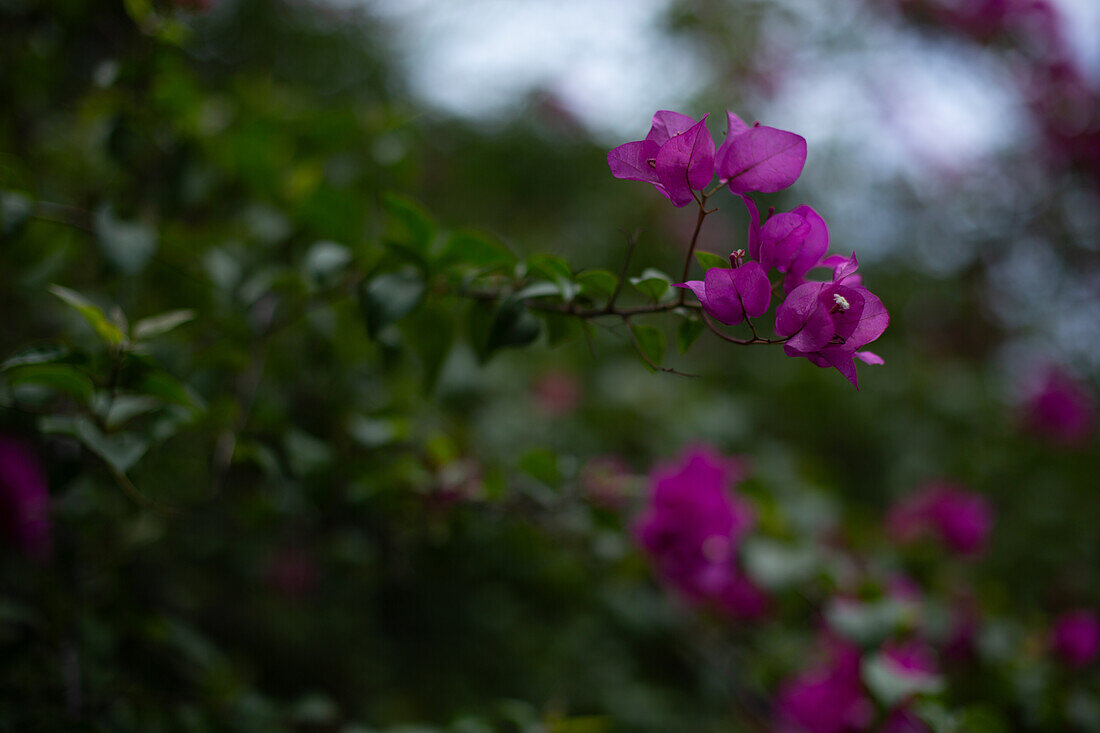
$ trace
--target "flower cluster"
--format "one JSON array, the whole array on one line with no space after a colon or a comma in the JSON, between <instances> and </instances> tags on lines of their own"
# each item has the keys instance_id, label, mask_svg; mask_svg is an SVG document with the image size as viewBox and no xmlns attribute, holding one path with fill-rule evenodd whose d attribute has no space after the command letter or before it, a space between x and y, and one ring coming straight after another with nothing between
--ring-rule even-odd
<instances>
[{"instance_id":1,"label":"flower cluster","mask_svg":"<svg viewBox=\"0 0 1100 733\"><path fill-rule=\"evenodd\" d=\"M650 556L662 577L691 601L714 606L738 618L749 619L758 617L765 611L767 599L761 590L745 575L738 562L739 545L754 523L754 512L744 500L730 493L729 489L744 473L739 463L721 456L706 448L696 448L686 452L678 461L655 471L651 478L651 492L647 509L634 527L637 540Z\"/></svg>"},{"instance_id":2,"label":"flower cluster","mask_svg":"<svg viewBox=\"0 0 1100 733\"><path fill-rule=\"evenodd\" d=\"M779 191L792 185L800 176L806 160L806 140L793 133L757 124L749 126L733 113L727 112L727 136L717 150L704 122L673 111L657 111L646 139L628 143L609 151L608 161L613 177L648 182L679 207L696 200L700 207L700 224L706 213L705 200L723 186L741 197L751 217L746 249L730 254L730 268L711 267L702 279L676 284L695 293L706 317L730 326L765 315L770 308L774 286L769 273L778 273L786 297L776 310L775 340L759 339L753 326L754 343L783 343L788 356L806 358L819 367L834 367L856 386L855 359L871 364L883 364L882 358L861 348L880 337L889 323L889 314L880 300L861 284L856 257L826 256L830 236L824 219L808 205L764 217L749 193ZM806 281L807 275L816 268L829 268L833 273L831 282ZM717 175L717 189L706 190Z\"/></svg>"},{"instance_id":3,"label":"flower cluster","mask_svg":"<svg viewBox=\"0 0 1100 733\"><path fill-rule=\"evenodd\" d=\"M993 521L992 509L985 498L952 485L935 483L927 486L902 500L891 509L887 518L887 527L890 534L900 542L909 542L921 536L931 533L951 549L961 554L970 555L978 554L984 549L992 529Z\"/></svg>"}]
</instances>

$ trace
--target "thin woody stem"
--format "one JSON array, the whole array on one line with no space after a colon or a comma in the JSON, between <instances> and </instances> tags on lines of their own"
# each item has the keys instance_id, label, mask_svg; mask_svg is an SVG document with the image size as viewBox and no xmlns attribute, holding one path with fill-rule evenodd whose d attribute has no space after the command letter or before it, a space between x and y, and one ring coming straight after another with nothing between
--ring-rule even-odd
<instances>
[{"instance_id":1,"label":"thin woody stem","mask_svg":"<svg viewBox=\"0 0 1100 733\"><path fill-rule=\"evenodd\" d=\"M695 250L702 225L706 217L710 212L706 210L705 205L707 198L707 194L702 194L697 201L699 205L699 212L686 256L683 270L680 282L686 282L689 274L692 258ZM677 301L680 306L684 304L687 292L682 290Z\"/></svg>"}]
</instances>

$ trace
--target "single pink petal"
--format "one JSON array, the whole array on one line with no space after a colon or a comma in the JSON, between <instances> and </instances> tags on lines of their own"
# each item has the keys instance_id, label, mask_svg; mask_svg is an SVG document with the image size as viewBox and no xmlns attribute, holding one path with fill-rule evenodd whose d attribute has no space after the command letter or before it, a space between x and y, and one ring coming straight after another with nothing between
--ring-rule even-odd
<instances>
[{"instance_id":1,"label":"single pink petal","mask_svg":"<svg viewBox=\"0 0 1100 733\"><path fill-rule=\"evenodd\" d=\"M727 125L726 136L719 148L717 158L721 158L724 154L725 150L732 144L735 138L749 130L750 126L743 121L735 114L727 110Z\"/></svg>"},{"instance_id":2,"label":"single pink petal","mask_svg":"<svg viewBox=\"0 0 1100 733\"><path fill-rule=\"evenodd\" d=\"M657 182L656 168L648 162L656 158L659 148L657 144L647 140L626 143L611 150L607 155L608 164L614 178L647 182Z\"/></svg>"},{"instance_id":3,"label":"single pink petal","mask_svg":"<svg viewBox=\"0 0 1100 733\"><path fill-rule=\"evenodd\" d=\"M806 236L810 233L811 227L800 215L792 213L781 213L773 216L761 227L759 253L758 260L763 267L768 268L776 267L780 272L786 273L801 249Z\"/></svg>"},{"instance_id":4,"label":"single pink petal","mask_svg":"<svg viewBox=\"0 0 1100 733\"><path fill-rule=\"evenodd\" d=\"M733 139L717 162L719 177L729 180L729 188L732 193L763 192L775 192L788 187L795 182L800 175L805 163L807 152L805 139L796 134L764 126L751 128Z\"/></svg>"},{"instance_id":5,"label":"single pink petal","mask_svg":"<svg viewBox=\"0 0 1100 733\"><path fill-rule=\"evenodd\" d=\"M688 281L688 282L672 285L675 287L690 289L704 306L706 305L706 300L705 285L703 281Z\"/></svg>"},{"instance_id":6,"label":"single pink petal","mask_svg":"<svg viewBox=\"0 0 1100 733\"><path fill-rule=\"evenodd\" d=\"M790 267L789 274L798 279L803 278L820 260L828 250L829 240L828 228L823 218L815 211L811 207L803 205L794 209L791 213L802 216L810 229L803 241L802 247L794 259Z\"/></svg>"},{"instance_id":7,"label":"single pink petal","mask_svg":"<svg viewBox=\"0 0 1100 733\"><path fill-rule=\"evenodd\" d=\"M844 258L838 255L826 258L825 264L834 268L833 283L840 283L855 274L858 268L858 262L854 251L849 258ZM854 285L858 283L847 282L846 285Z\"/></svg>"},{"instance_id":8,"label":"single pink petal","mask_svg":"<svg viewBox=\"0 0 1100 733\"><path fill-rule=\"evenodd\" d=\"M854 356L869 365L883 365L884 361L881 357L874 353L869 351L855 351Z\"/></svg>"},{"instance_id":9,"label":"single pink petal","mask_svg":"<svg viewBox=\"0 0 1100 733\"><path fill-rule=\"evenodd\" d=\"M673 137L661 147L656 157L656 169L657 177L676 206L683 206L693 201L692 189L703 189L713 177L714 144L705 123L706 115L704 118L683 133Z\"/></svg>"},{"instance_id":10,"label":"single pink petal","mask_svg":"<svg viewBox=\"0 0 1100 733\"><path fill-rule=\"evenodd\" d=\"M889 323L889 314L879 298L861 286L854 289L861 293L864 302L858 325L847 339L848 345L854 348L858 348L877 339L885 330Z\"/></svg>"},{"instance_id":11,"label":"single pink petal","mask_svg":"<svg viewBox=\"0 0 1100 733\"><path fill-rule=\"evenodd\" d=\"M741 322L744 318L744 309L734 279L735 269L711 268L705 276L706 301L704 305L708 313L723 323L730 325L734 325Z\"/></svg>"},{"instance_id":12,"label":"single pink petal","mask_svg":"<svg viewBox=\"0 0 1100 733\"><path fill-rule=\"evenodd\" d=\"M759 251L761 239L761 219L759 211L754 201L744 193L740 195L745 204L750 216L750 224L748 236L748 252L751 259L755 260L759 260Z\"/></svg>"},{"instance_id":13,"label":"single pink petal","mask_svg":"<svg viewBox=\"0 0 1100 733\"><path fill-rule=\"evenodd\" d=\"M645 139L654 143L659 147L676 135L683 133L696 123L694 119L686 115L672 111L662 110L654 113L650 130Z\"/></svg>"},{"instance_id":14,"label":"single pink petal","mask_svg":"<svg viewBox=\"0 0 1100 733\"><path fill-rule=\"evenodd\" d=\"M825 283L805 283L791 292L777 310L775 326L776 333L781 337L790 339L787 343L794 350L808 352L816 352L826 345L834 336L834 325L827 309L823 308L819 297Z\"/></svg>"},{"instance_id":15,"label":"single pink petal","mask_svg":"<svg viewBox=\"0 0 1100 733\"><path fill-rule=\"evenodd\" d=\"M857 376L853 358L853 352L841 346L831 346L822 350L821 353L831 366L835 368L853 384L858 389Z\"/></svg>"},{"instance_id":16,"label":"single pink petal","mask_svg":"<svg viewBox=\"0 0 1100 733\"><path fill-rule=\"evenodd\" d=\"M748 262L733 271L733 280L745 314L750 317L758 317L764 315L770 307L771 287L765 269L757 262Z\"/></svg>"}]
</instances>

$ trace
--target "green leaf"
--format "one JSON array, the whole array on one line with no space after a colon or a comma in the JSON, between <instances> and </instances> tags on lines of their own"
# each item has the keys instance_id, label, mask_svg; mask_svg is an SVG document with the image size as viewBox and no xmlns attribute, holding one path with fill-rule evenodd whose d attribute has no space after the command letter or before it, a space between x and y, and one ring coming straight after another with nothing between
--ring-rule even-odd
<instances>
[{"instance_id":1,"label":"green leaf","mask_svg":"<svg viewBox=\"0 0 1100 733\"><path fill-rule=\"evenodd\" d=\"M613 294L618 282L618 277L610 271L598 269L584 271L578 274L575 279L580 286L580 292L587 295L596 296L609 296Z\"/></svg>"},{"instance_id":2,"label":"green leaf","mask_svg":"<svg viewBox=\"0 0 1100 733\"><path fill-rule=\"evenodd\" d=\"M441 267L465 266L482 271L500 269L510 269L516 263L516 257L505 245L481 233L463 230L453 233L448 239L436 264Z\"/></svg>"},{"instance_id":3,"label":"green leaf","mask_svg":"<svg viewBox=\"0 0 1100 733\"><path fill-rule=\"evenodd\" d=\"M776 590L792 586L809 580L819 568L821 558L812 546L805 545L797 547L764 538L755 538L746 542L743 548L745 567L751 578L766 588Z\"/></svg>"},{"instance_id":4,"label":"green leaf","mask_svg":"<svg viewBox=\"0 0 1100 733\"><path fill-rule=\"evenodd\" d=\"M1 191L0 196L0 236L5 238L14 235L20 231L33 212L35 204L31 198L23 194L10 191Z\"/></svg>"},{"instance_id":5,"label":"green leaf","mask_svg":"<svg viewBox=\"0 0 1100 733\"><path fill-rule=\"evenodd\" d=\"M67 288L57 285L52 285L48 288L50 292L80 313L102 339L112 346L116 347L124 343L126 339L124 332L107 318L106 314L97 306L80 294Z\"/></svg>"},{"instance_id":6,"label":"green leaf","mask_svg":"<svg viewBox=\"0 0 1100 733\"><path fill-rule=\"evenodd\" d=\"M694 254L696 259L704 271L717 267L727 269L731 267L730 261L722 256L709 252L697 250Z\"/></svg>"},{"instance_id":7,"label":"green leaf","mask_svg":"<svg viewBox=\"0 0 1100 733\"><path fill-rule=\"evenodd\" d=\"M410 268L398 272L382 274L375 277L360 288L360 304L364 314L368 332L372 337L376 337L382 328L412 312L420 302L425 290L425 285L419 274Z\"/></svg>"},{"instance_id":8,"label":"green leaf","mask_svg":"<svg viewBox=\"0 0 1100 733\"><path fill-rule=\"evenodd\" d=\"M410 425L408 420L401 416L382 418L373 418L360 415L356 415L351 418L347 429L352 438L362 445L369 448L376 448L406 439L410 433Z\"/></svg>"},{"instance_id":9,"label":"green leaf","mask_svg":"<svg viewBox=\"0 0 1100 733\"><path fill-rule=\"evenodd\" d=\"M108 436L103 434L90 419L84 416L75 417L61 416L46 416L38 420L38 427L44 433L69 435L78 439L83 445L101 458L110 466L121 473L126 473L148 451L149 443L141 434L133 432L114 433Z\"/></svg>"},{"instance_id":10,"label":"green leaf","mask_svg":"<svg viewBox=\"0 0 1100 733\"><path fill-rule=\"evenodd\" d=\"M557 454L549 449L535 449L526 453L520 460L519 466L521 470L548 486L557 486L561 481L561 474Z\"/></svg>"},{"instance_id":11,"label":"green leaf","mask_svg":"<svg viewBox=\"0 0 1100 733\"><path fill-rule=\"evenodd\" d=\"M653 365L660 366L663 360L666 348L666 340L664 332L657 328L650 326L630 324L630 326L637 348L652 364L645 364L652 369Z\"/></svg>"},{"instance_id":12,"label":"green leaf","mask_svg":"<svg viewBox=\"0 0 1100 733\"><path fill-rule=\"evenodd\" d=\"M161 335L195 318L195 311L188 309L180 309L163 313L140 320L133 326L132 335L134 340L139 340L151 338Z\"/></svg>"},{"instance_id":13,"label":"green leaf","mask_svg":"<svg viewBox=\"0 0 1100 733\"><path fill-rule=\"evenodd\" d=\"M491 305L483 303L475 303L471 313L471 338L473 347L480 361L484 363L499 349L526 345L537 339L541 329L541 321L532 314L521 300L509 299L493 309Z\"/></svg>"},{"instance_id":14,"label":"green leaf","mask_svg":"<svg viewBox=\"0 0 1100 733\"><path fill-rule=\"evenodd\" d=\"M529 277L539 277L553 282L557 287L564 301L571 301L576 294L578 288L574 282L572 268L564 259L553 255L545 254L536 254L526 260L526 272Z\"/></svg>"},{"instance_id":15,"label":"green leaf","mask_svg":"<svg viewBox=\"0 0 1100 733\"><path fill-rule=\"evenodd\" d=\"M115 218L113 211L110 206L102 206L93 215L93 227L100 245L109 261L125 274L136 274L146 266L155 253L157 240L154 228L142 223L126 222Z\"/></svg>"},{"instance_id":16,"label":"green leaf","mask_svg":"<svg viewBox=\"0 0 1100 733\"><path fill-rule=\"evenodd\" d=\"M633 277L629 280L632 286L652 300L657 301L667 292L671 284L671 278L666 274L653 268L646 268L639 277Z\"/></svg>"},{"instance_id":17,"label":"green leaf","mask_svg":"<svg viewBox=\"0 0 1100 733\"><path fill-rule=\"evenodd\" d=\"M678 324L676 332L676 340L679 353L683 354L687 352L705 329L705 324L701 321L689 318L685 318Z\"/></svg>"},{"instance_id":18,"label":"green leaf","mask_svg":"<svg viewBox=\"0 0 1100 733\"><path fill-rule=\"evenodd\" d=\"M0 364L0 372L19 366L58 362L63 360L71 354L66 347L58 345L38 345L21 349Z\"/></svg>"},{"instance_id":19,"label":"green leaf","mask_svg":"<svg viewBox=\"0 0 1100 733\"><path fill-rule=\"evenodd\" d=\"M88 376L72 365L60 363L21 364L11 368L6 377L12 386L29 383L41 385L69 395L84 404L90 404L94 391L94 384Z\"/></svg>"},{"instance_id":20,"label":"green leaf","mask_svg":"<svg viewBox=\"0 0 1100 733\"><path fill-rule=\"evenodd\" d=\"M161 399L165 402L195 409L203 409L204 404L202 399L174 377L166 372L158 370L151 370L142 377L138 389L143 394Z\"/></svg>"},{"instance_id":21,"label":"green leaf","mask_svg":"<svg viewBox=\"0 0 1100 733\"><path fill-rule=\"evenodd\" d=\"M327 284L332 282L347 266L354 259L351 250L346 246L330 241L318 241L311 246L306 255L303 264L304 273L310 280L319 284Z\"/></svg>"},{"instance_id":22,"label":"green leaf","mask_svg":"<svg viewBox=\"0 0 1100 733\"><path fill-rule=\"evenodd\" d=\"M421 204L410 198L396 193L389 192L383 194L381 198L383 207L388 216L385 237L388 241L407 247L423 256L427 256L435 236L436 226L432 217Z\"/></svg>"}]
</instances>

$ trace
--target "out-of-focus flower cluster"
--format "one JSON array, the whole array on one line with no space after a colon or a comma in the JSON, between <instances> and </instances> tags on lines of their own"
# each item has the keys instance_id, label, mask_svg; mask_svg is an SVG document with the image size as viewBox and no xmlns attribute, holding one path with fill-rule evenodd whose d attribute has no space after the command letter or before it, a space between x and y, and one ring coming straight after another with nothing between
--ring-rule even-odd
<instances>
[{"instance_id":1,"label":"out-of-focus flower cluster","mask_svg":"<svg viewBox=\"0 0 1100 733\"><path fill-rule=\"evenodd\" d=\"M706 448L691 449L677 461L656 470L653 475L648 507L634 528L639 542L652 558L660 575L690 601L716 606L740 618L757 618L766 608L766 597L747 577L739 564L739 550L742 541L753 526L754 515L748 503L730 491L744 473L739 461L725 458Z\"/></svg>"},{"instance_id":2,"label":"out-of-focus flower cluster","mask_svg":"<svg viewBox=\"0 0 1100 733\"><path fill-rule=\"evenodd\" d=\"M768 619L779 619L790 606L783 594L790 590L800 603L813 602L819 627L805 658L770 690L773 729L782 733L838 733L864 731L925 733L932 730L925 704L945 689L950 675L971 674L981 662L979 650L988 618L962 577L988 548L994 525L994 508L984 496L949 482L930 482L897 502L885 515L882 536L886 553L905 559L914 540L928 537L948 551L935 561L954 568L947 586L921 582L876 557L821 536L814 540L821 567L833 578L824 590L805 575L801 585L777 586L751 557L753 544L765 542L766 528L754 531L758 508L732 490L745 476L743 459L729 459L708 448L696 447L651 473L648 502L634 525L635 536L661 578L683 598L737 624L765 624ZM1029 653L1048 655L1070 670L1081 670L1100 657L1100 616L1084 607L1063 614L1031 638L1049 638ZM957 563L965 555L971 562Z\"/></svg>"}]
</instances>

